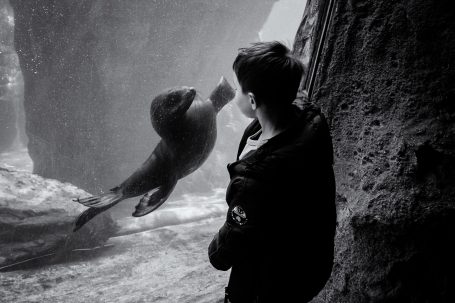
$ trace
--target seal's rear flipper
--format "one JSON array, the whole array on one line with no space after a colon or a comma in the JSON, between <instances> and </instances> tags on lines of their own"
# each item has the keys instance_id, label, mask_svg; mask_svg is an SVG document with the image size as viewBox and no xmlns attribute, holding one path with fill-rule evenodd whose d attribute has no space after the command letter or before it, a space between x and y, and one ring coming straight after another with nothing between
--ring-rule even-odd
<instances>
[{"instance_id":1,"label":"seal's rear flipper","mask_svg":"<svg viewBox=\"0 0 455 303\"><path fill-rule=\"evenodd\" d=\"M97 215L101 213L115 205L114 203L113 205L109 205L105 207L101 208L90 208L86 210L81 214L78 217L75 222L74 229L73 227L73 232L75 232L78 230L89 221L95 217Z\"/></svg>"},{"instance_id":2,"label":"seal's rear flipper","mask_svg":"<svg viewBox=\"0 0 455 303\"><path fill-rule=\"evenodd\" d=\"M148 193L142 197L139 203L136 207L136 209L132 215L132 216L137 217L143 216L153 211L163 204L167 200L169 196L172 192L177 182L177 179L172 179L165 183L164 183L156 189Z\"/></svg>"},{"instance_id":3,"label":"seal's rear flipper","mask_svg":"<svg viewBox=\"0 0 455 303\"><path fill-rule=\"evenodd\" d=\"M117 191L118 187L112 189L107 193L103 194L99 196L93 196L85 198L80 199L80 198L73 200L74 201L79 203L85 206L93 208L103 208L107 206L112 205L112 206L124 199L124 198L121 192Z\"/></svg>"}]
</instances>

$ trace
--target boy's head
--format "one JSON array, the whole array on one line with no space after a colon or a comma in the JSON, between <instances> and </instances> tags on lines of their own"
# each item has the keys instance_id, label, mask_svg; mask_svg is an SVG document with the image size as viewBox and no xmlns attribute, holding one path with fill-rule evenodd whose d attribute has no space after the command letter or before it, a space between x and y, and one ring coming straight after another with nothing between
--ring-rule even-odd
<instances>
[{"instance_id":1,"label":"boy's head","mask_svg":"<svg viewBox=\"0 0 455 303\"><path fill-rule=\"evenodd\" d=\"M254 43L249 47L239 49L239 52L233 64L233 69L243 94L248 94L260 106L262 103L268 107L277 109L281 108L285 108L295 100L296 96L304 70L303 65L297 58L293 57L289 49L284 45L276 41L271 42L262 42Z\"/></svg>"}]
</instances>

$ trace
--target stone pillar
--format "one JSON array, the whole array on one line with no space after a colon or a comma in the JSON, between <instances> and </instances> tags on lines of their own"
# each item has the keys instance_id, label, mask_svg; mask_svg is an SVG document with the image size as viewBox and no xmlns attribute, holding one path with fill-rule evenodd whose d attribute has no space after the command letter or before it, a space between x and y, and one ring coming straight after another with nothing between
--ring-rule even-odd
<instances>
[{"instance_id":1,"label":"stone pillar","mask_svg":"<svg viewBox=\"0 0 455 303\"><path fill-rule=\"evenodd\" d=\"M455 88L455 11L452 1L421 0L407 1L338 0L316 78L313 100L321 106L330 123L334 146L337 189L338 228L336 238L336 259L331 278L324 289L312 302L362 303L371 302L455 302L455 252L453 244L455 237Z\"/></svg>"},{"instance_id":2,"label":"stone pillar","mask_svg":"<svg viewBox=\"0 0 455 303\"><path fill-rule=\"evenodd\" d=\"M14 81L17 71L17 56L15 55L13 43L13 21L12 10L7 4L7 0L0 0L0 153L11 147L17 134L16 123L16 114L15 93L13 87Z\"/></svg>"}]
</instances>

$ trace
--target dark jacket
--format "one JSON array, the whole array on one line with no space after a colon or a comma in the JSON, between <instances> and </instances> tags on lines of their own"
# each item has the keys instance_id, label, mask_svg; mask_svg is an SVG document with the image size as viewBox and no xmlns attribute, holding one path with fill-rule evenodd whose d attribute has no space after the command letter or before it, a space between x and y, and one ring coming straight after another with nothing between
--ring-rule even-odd
<instances>
[{"instance_id":1,"label":"dark jacket","mask_svg":"<svg viewBox=\"0 0 455 303\"><path fill-rule=\"evenodd\" d=\"M331 138L326 120L318 108L309 105L298 111L299 118L291 127L271 139L257 150L249 153L242 159L228 165L230 180L226 195L226 199L229 206L226 221L209 246L209 260L216 269L225 270L232 268L227 290L231 302L307 302L322 289L331 273L333 261L334 237L336 222L335 197L335 183L333 169L333 152ZM240 144L237 159L245 144L248 137L260 130L259 122L255 119L246 129Z\"/></svg>"}]
</instances>

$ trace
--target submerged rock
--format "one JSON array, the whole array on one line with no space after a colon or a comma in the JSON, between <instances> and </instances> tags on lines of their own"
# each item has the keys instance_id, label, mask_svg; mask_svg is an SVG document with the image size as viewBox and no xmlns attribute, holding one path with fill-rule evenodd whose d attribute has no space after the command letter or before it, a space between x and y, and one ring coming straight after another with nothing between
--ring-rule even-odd
<instances>
[{"instance_id":1,"label":"submerged rock","mask_svg":"<svg viewBox=\"0 0 455 303\"><path fill-rule=\"evenodd\" d=\"M71 232L76 217L86 208L71 200L76 197L89 194L68 183L62 183L56 180L46 179L27 172L12 171L0 167L0 267L24 260L52 253L58 254L70 249L96 246L102 244L117 231L117 226L108 214L101 215L76 233Z\"/></svg>"},{"instance_id":2,"label":"submerged rock","mask_svg":"<svg viewBox=\"0 0 455 303\"><path fill-rule=\"evenodd\" d=\"M229 277L229 272L215 270L208 261L207 248L212 238L224 221L224 216L216 219L212 219L161 228L151 231L111 238L103 248L90 251L74 251L64 256L68 263L55 263L45 267L5 272L1 273L0 301L9 303L18 302L47 302L70 303L103 302L130 303L146 302L161 303L222 303L224 296L224 289Z\"/></svg>"},{"instance_id":3,"label":"submerged rock","mask_svg":"<svg viewBox=\"0 0 455 303\"><path fill-rule=\"evenodd\" d=\"M16 136L17 131L16 130L16 118L15 109L13 103L2 99L2 96L0 96L0 153L1 153L9 149L12 145ZM0 86L0 94L2 89Z\"/></svg>"}]
</instances>

